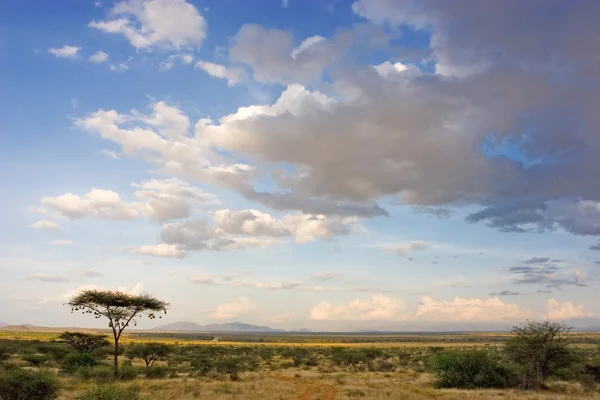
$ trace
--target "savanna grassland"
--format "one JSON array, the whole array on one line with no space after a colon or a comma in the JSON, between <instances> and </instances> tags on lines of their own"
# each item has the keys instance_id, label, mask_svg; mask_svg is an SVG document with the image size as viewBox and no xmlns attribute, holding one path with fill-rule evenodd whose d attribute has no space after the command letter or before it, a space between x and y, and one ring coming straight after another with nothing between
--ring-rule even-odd
<instances>
[{"instance_id":1,"label":"savanna grassland","mask_svg":"<svg viewBox=\"0 0 600 400\"><path fill-rule=\"evenodd\" d=\"M570 333L569 338L573 359L568 368L556 369L541 389L531 390L512 383L523 372L505 360L504 342L511 336L506 333L388 334L200 333L133 331L124 334L120 354L120 375L118 379L112 378L110 344L98 348L84 357L58 338L62 330L38 329L0 329L0 354L5 366L44 373L56 379L59 385L56 398L64 400L111 400L240 399L398 399L549 399L600 398L599 378L590 367L600 364L600 333ZM462 386L445 367L460 365L468 369L463 371L475 385L471 389L447 388L453 385ZM471 376L473 371L487 371L483 378ZM444 383L440 376L455 380ZM98 334L107 332L90 330L85 332Z\"/></svg>"}]
</instances>

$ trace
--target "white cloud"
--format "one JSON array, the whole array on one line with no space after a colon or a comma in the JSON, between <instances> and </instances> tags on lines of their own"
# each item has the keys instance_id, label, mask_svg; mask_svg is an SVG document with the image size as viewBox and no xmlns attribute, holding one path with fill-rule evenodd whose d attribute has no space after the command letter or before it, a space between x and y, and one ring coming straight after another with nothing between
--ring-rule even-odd
<instances>
[{"instance_id":1,"label":"white cloud","mask_svg":"<svg viewBox=\"0 0 600 400\"><path fill-rule=\"evenodd\" d=\"M271 316L273 317L267 318L271 321L278 322L288 322L293 320L294 318L294 314L288 312L284 312Z\"/></svg>"},{"instance_id":2,"label":"white cloud","mask_svg":"<svg viewBox=\"0 0 600 400\"><path fill-rule=\"evenodd\" d=\"M102 51L98 51L93 54L93 55L89 57L89 61L96 64L106 62L109 58L109 54L106 53Z\"/></svg>"},{"instance_id":3,"label":"white cloud","mask_svg":"<svg viewBox=\"0 0 600 400\"><path fill-rule=\"evenodd\" d=\"M427 296L423 296L416 312L416 318L431 321L499 321L507 319L518 319L526 317L530 315L515 303L504 302L497 297L493 297L488 299L472 298L464 298L456 297L452 300L436 300Z\"/></svg>"},{"instance_id":4,"label":"white cloud","mask_svg":"<svg viewBox=\"0 0 600 400\"><path fill-rule=\"evenodd\" d=\"M31 227L36 229L49 230L62 230L62 228L58 223L51 221L43 220L35 223L30 226Z\"/></svg>"},{"instance_id":5,"label":"white cloud","mask_svg":"<svg viewBox=\"0 0 600 400\"><path fill-rule=\"evenodd\" d=\"M245 281L234 282L232 283L264 290L292 290L297 288L304 283L301 281L287 281L270 283L256 282L252 282L244 280Z\"/></svg>"},{"instance_id":6,"label":"white cloud","mask_svg":"<svg viewBox=\"0 0 600 400\"><path fill-rule=\"evenodd\" d=\"M228 319L235 318L239 316L247 314L256 309L256 305L250 301L247 297L240 296L237 301L220 305L216 309L215 311L210 314L210 318L221 319Z\"/></svg>"},{"instance_id":7,"label":"white cloud","mask_svg":"<svg viewBox=\"0 0 600 400\"><path fill-rule=\"evenodd\" d=\"M119 158L118 154L114 151L111 151L104 149L105 150L101 150L99 154L105 156L114 160L118 160Z\"/></svg>"},{"instance_id":8,"label":"white cloud","mask_svg":"<svg viewBox=\"0 0 600 400\"><path fill-rule=\"evenodd\" d=\"M82 47L64 45L66 46L64 46L60 48L52 48L48 50L49 52L57 57L62 58L76 58L78 53L81 48Z\"/></svg>"},{"instance_id":9,"label":"white cloud","mask_svg":"<svg viewBox=\"0 0 600 400\"><path fill-rule=\"evenodd\" d=\"M218 227L231 234L245 234L259 236L270 236L275 237L294 236L296 243L306 243L318 239L326 239L341 235L346 235L363 229L356 218L327 217L322 215L312 215L300 213L285 216L279 220L274 218L269 214L250 209L244 210L232 210L224 209L215 212L215 222Z\"/></svg>"},{"instance_id":10,"label":"white cloud","mask_svg":"<svg viewBox=\"0 0 600 400\"><path fill-rule=\"evenodd\" d=\"M149 50L157 47L161 48L178 49L186 47L198 47L206 37L206 21L194 6L184 0L126 0L115 4L110 13L115 18L103 21L91 21L88 26L109 33L116 33L124 35L133 47L139 50Z\"/></svg>"},{"instance_id":11,"label":"white cloud","mask_svg":"<svg viewBox=\"0 0 600 400\"><path fill-rule=\"evenodd\" d=\"M407 66L399 62L393 64L386 60L384 63L374 66L375 70L382 76L390 76L407 70L408 68Z\"/></svg>"},{"instance_id":12,"label":"white cloud","mask_svg":"<svg viewBox=\"0 0 600 400\"><path fill-rule=\"evenodd\" d=\"M234 38L233 44L229 50L230 59L234 62L245 64L253 69L255 81L269 83L278 82L283 84L300 83L307 84L320 78L326 67L332 64L346 51L348 44L347 36L341 35L337 38L329 40L319 36L313 36L306 39L298 46L294 46L294 37L290 32L274 29L266 29L259 25L248 24L243 26Z\"/></svg>"},{"instance_id":13,"label":"white cloud","mask_svg":"<svg viewBox=\"0 0 600 400\"><path fill-rule=\"evenodd\" d=\"M122 220L135 218L138 216L138 212L134 206L126 203L120 198L119 194L111 190L97 189L95 188L83 196L79 196L71 193L67 193L54 198L52 197L46 197L42 199L42 203L54 210L69 218L74 220L91 217L114 220Z\"/></svg>"},{"instance_id":14,"label":"white cloud","mask_svg":"<svg viewBox=\"0 0 600 400\"><path fill-rule=\"evenodd\" d=\"M145 203L138 208L145 217L151 220L162 221L172 219L188 217L191 213L195 205L213 205L219 203L214 195L193 187L186 182L175 178L159 180L154 179L133 185L140 189L133 194Z\"/></svg>"},{"instance_id":15,"label":"white cloud","mask_svg":"<svg viewBox=\"0 0 600 400\"><path fill-rule=\"evenodd\" d=\"M70 240L55 240L51 242L54 245L73 245L76 243Z\"/></svg>"},{"instance_id":16,"label":"white cloud","mask_svg":"<svg viewBox=\"0 0 600 400\"><path fill-rule=\"evenodd\" d=\"M120 249L123 252L129 252L136 253L144 255L148 255L167 258L181 258L185 257L186 253L175 245L169 244L161 243L154 245L144 245L139 247L131 246L125 246Z\"/></svg>"},{"instance_id":17,"label":"white cloud","mask_svg":"<svg viewBox=\"0 0 600 400\"><path fill-rule=\"evenodd\" d=\"M134 295L138 295L142 293L144 288L144 284L139 282L135 282L137 283L131 288L124 286L117 287L117 291L118 291Z\"/></svg>"},{"instance_id":18,"label":"white cloud","mask_svg":"<svg viewBox=\"0 0 600 400\"><path fill-rule=\"evenodd\" d=\"M331 280L335 278L339 277L340 273L325 271L327 272L320 272L315 274L314 277L316 279L325 281L327 280Z\"/></svg>"},{"instance_id":19,"label":"white cloud","mask_svg":"<svg viewBox=\"0 0 600 400\"><path fill-rule=\"evenodd\" d=\"M410 253L415 251L419 251L427 249L431 247L431 243L424 242L420 241L412 241L395 245L387 246L383 246L381 250L388 252L392 252L401 257L403 257Z\"/></svg>"},{"instance_id":20,"label":"white cloud","mask_svg":"<svg viewBox=\"0 0 600 400\"><path fill-rule=\"evenodd\" d=\"M122 72L126 71L130 68L127 62L123 62L115 65L110 65L109 68L111 71L118 72Z\"/></svg>"},{"instance_id":21,"label":"white cloud","mask_svg":"<svg viewBox=\"0 0 600 400\"><path fill-rule=\"evenodd\" d=\"M65 277L61 275L52 274L44 273L31 273L26 276L26 279L33 280L37 280L47 282L68 282L69 280Z\"/></svg>"},{"instance_id":22,"label":"white cloud","mask_svg":"<svg viewBox=\"0 0 600 400\"><path fill-rule=\"evenodd\" d=\"M182 64L187 65L192 64L194 57L191 53L186 53L184 54L174 54L169 56L163 61L159 65L161 70L165 71L169 70L175 66L175 63L178 59Z\"/></svg>"},{"instance_id":23,"label":"white cloud","mask_svg":"<svg viewBox=\"0 0 600 400\"><path fill-rule=\"evenodd\" d=\"M307 51L314 45L324 40L328 40L326 38L319 36L311 36L313 37L309 37L303 41L300 45L293 49L290 53L291 57L295 59L300 53Z\"/></svg>"},{"instance_id":24,"label":"white cloud","mask_svg":"<svg viewBox=\"0 0 600 400\"><path fill-rule=\"evenodd\" d=\"M588 317L592 317L593 314L585 311L583 304L578 304L576 305L571 302L560 303L556 299L552 298L547 301L547 311L543 318L555 320L566 320L578 318Z\"/></svg>"},{"instance_id":25,"label":"white cloud","mask_svg":"<svg viewBox=\"0 0 600 400\"><path fill-rule=\"evenodd\" d=\"M212 285L220 285L224 282L219 281L217 276L214 275L216 274L205 274L201 273L203 274L196 274L192 276L189 277L189 280L195 283L201 284Z\"/></svg>"},{"instance_id":26,"label":"white cloud","mask_svg":"<svg viewBox=\"0 0 600 400\"><path fill-rule=\"evenodd\" d=\"M227 79L228 86L233 86L240 82L244 77L244 70L238 67L228 67L224 65L203 61L198 61L195 65L196 68L201 69L205 71L210 75L216 78L223 79Z\"/></svg>"},{"instance_id":27,"label":"white cloud","mask_svg":"<svg viewBox=\"0 0 600 400\"><path fill-rule=\"evenodd\" d=\"M357 321L396 320L405 318L404 312L405 306L402 300L394 297L388 297L381 295L374 295L367 299L357 299L345 304L337 305L324 301L312 308L310 315L310 319L315 320L334 320Z\"/></svg>"}]
</instances>

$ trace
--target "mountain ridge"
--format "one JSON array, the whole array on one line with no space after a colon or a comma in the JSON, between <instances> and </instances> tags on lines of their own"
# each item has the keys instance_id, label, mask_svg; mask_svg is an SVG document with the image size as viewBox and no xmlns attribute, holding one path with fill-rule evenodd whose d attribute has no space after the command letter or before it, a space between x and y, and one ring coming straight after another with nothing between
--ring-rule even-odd
<instances>
[{"instance_id":1,"label":"mountain ridge","mask_svg":"<svg viewBox=\"0 0 600 400\"><path fill-rule=\"evenodd\" d=\"M193 322L185 321L179 321L163 325L152 328L151 330L169 331L216 332L286 332L285 330L264 326L249 324L241 322L234 322L218 324L212 323L214 324L201 325Z\"/></svg>"}]
</instances>

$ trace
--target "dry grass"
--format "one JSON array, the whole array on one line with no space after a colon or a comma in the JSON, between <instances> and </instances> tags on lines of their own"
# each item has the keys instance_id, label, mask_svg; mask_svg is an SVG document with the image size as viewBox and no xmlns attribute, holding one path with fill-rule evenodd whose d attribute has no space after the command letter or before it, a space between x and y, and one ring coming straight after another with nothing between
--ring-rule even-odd
<instances>
[{"instance_id":1,"label":"dry grass","mask_svg":"<svg viewBox=\"0 0 600 400\"><path fill-rule=\"evenodd\" d=\"M137 385L142 388L142 394L150 400L190 400L194 399L237 400L282 400L286 399L343 400L369 399L374 400L415 400L438 399L452 400L491 399L555 400L564 399L600 399L600 392L587 393L577 384L556 383L546 392L527 392L512 390L441 390L432 388L429 374L416 374L410 371L389 373L362 372L358 373L338 372L329 374L293 369L281 374L253 373L244 374L241 381L232 382L224 377L216 379L202 378L182 378L157 380L139 379L131 383L123 383L124 386ZM63 378L63 394L58 400L75 400L77 396L93 385L71 378Z\"/></svg>"}]
</instances>

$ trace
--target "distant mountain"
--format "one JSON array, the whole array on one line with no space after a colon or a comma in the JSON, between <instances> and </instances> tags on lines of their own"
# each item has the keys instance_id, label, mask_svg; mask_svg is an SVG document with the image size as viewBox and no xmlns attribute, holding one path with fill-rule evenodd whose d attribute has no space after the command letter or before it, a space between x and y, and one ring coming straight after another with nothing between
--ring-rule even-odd
<instances>
[{"instance_id":1,"label":"distant mountain","mask_svg":"<svg viewBox=\"0 0 600 400\"><path fill-rule=\"evenodd\" d=\"M0 328L4 328L5 327L9 325L5 323L0 321Z\"/></svg>"},{"instance_id":2,"label":"distant mountain","mask_svg":"<svg viewBox=\"0 0 600 400\"><path fill-rule=\"evenodd\" d=\"M271 328L267 326L260 326L238 322L218 324L209 324L204 326L191 322L182 321L163 325L153 328L153 330L168 331L186 331L209 332L284 332L284 330Z\"/></svg>"},{"instance_id":3,"label":"distant mountain","mask_svg":"<svg viewBox=\"0 0 600 400\"><path fill-rule=\"evenodd\" d=\"M305 328L301 328L301 329L296 330L292 330L289 332L298 333L313 333L313 331L309 329Z\"/></svg>"},{"instance_id":4,"label":"distant mountain","mask_svg":"<svg viewBox=\"0 0 600 400\"><path fill-rule=\"evenodd\" d=\"M153 330L170 331L203 331L203 326L192 322L180 321L172 323L163 325L153 328Z\"/></svg>"}]
</instances>

